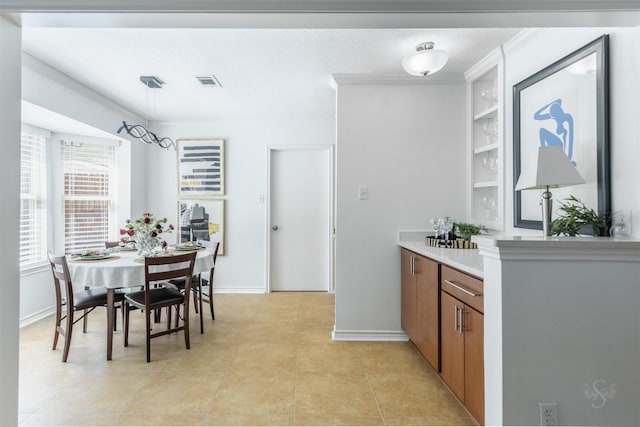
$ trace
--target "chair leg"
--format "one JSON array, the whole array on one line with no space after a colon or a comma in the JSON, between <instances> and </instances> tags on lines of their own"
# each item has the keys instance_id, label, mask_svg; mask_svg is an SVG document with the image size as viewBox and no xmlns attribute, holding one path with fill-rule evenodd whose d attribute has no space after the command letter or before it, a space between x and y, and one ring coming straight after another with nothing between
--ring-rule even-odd
<instances>
[{"instance_id":1,"label":"chair leg","mask_svg":"<svg viewBox=\"0 0 640 427\"><path fill-rule=\"evenodd\" d=\"M124 317L123 324L124 322L124 347L128 347L128 342L129 322L129 305L128 303L124 303L123 315Z\"/></svg>"},{"instance_id":2,"label":"chair leg","mask_svg":"<svg viewBox=\"0 0 640 427\"><path fill-rule=\"evenodd\" d=\"M66 329L64 335L65 339L63 353L62 358L62 362L67 362L70 346L72 336L73 320L73 311L72 309L68 311L67 320L67 324Z\"/></svg>"},{"instance_id":3,"label":"chair leg","mask_svg":"<svg viewBox=\"0 0 640 427\"><path fill-rule=\"evenodd\" d=\"M88 311L87 309L84 310L83 325L83 333L86 333L87 331L88 315L87 317Z\"/></svg>"},{"instance_id":4,"label":"chair leg","mask_svg":"<svg viewBox=\"0 0 640 427\"><path fill-rule=\"evenodd\" d=\"M200 330L201 334L205 333L204 332L203 325L203 317L204 315L202 302L202 286L201 282L199 283L198 284L198 304L194 303L194 304L197 308L199 303L199 310Z\"/></svg>"},{"instance_id":5,"label":"chair leg","mask_svg":"<svg viewBox=\"0 0 640 427\"><path fill-rule=\"evenodd\" d=\"M113 331L117 331L117 308L114 304L113 311L113 320L114 318L113 327ZM123 302L122 304L121 302L121 308L122 306Z\"/></svg>"},{"instance_id":6,"label":"chair leg","mask_svg":"<svg viewBox=\"0 0 640 427\"><path fill-rule=\"evenodd\" d=\"M60 334L59 329L59 328L61 324L61 308L60 304L57 304L56 311L56 318L54 334L53 345L52 350L56 350L58 339Z\"/></svg>"},{"instance_id":7,"label":"chair leg","mask_svg":"<svg viewBox=\"0 0 640 427\"><path fill-rule=\"evenodd\" d=\"M150 355L150 348L151 336L150 338L151 330L151 315L150 310L145 310L146 335L146 358L148 364L151 360Z\"/></svg>"},{"instance_id":8,"label":"chair leg","mask_svg":"<svg viewBox=\"0 0 640 427\"><path fill-rule=\"evenodd\" d=\"M184 319L183 323L184 329L185 343L186 349L190 349L190 344L189 327L190 329L189 322L189 316L187 311L189 306L185 305L183 306L184 314ZM178 309L179 311L179 307L178 305Z\"/></svg>"}]
</instances>

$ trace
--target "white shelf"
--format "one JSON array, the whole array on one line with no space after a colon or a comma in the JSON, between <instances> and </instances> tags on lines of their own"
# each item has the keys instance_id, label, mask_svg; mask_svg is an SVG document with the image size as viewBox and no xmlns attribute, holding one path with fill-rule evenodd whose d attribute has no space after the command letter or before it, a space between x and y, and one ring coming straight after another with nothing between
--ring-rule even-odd
<instances>
[{"instance_id":1,"label":"white shelf","mask_svg":"<svg viewBox=\"0 0 640 427\"><path fill-rule=\"evenodd\" d=\"M502 49L496 49L476 64L464 74L467 84L467 161L468 167L467 204L468 222L483 225L493 230L500 231L504 230L505 213L504 208L504 60ZM494 105L489 105L486 96L487 90L494 98ZM487 126L495 129L495 133L487 134Z\"/></svg>"},{"instance_id":2,"label":"white shelf","mask_svg":"<svg viewBox=\"0 0 640 427\"><path fill-rule=\"evenodd\" d=\"M499 146L498 143L491 143L493 144L488 144L477 148L473 150L474 154L479 154L494 150L498 150Z\"/></svg>"},{"instance_id":3,"label":"white shelf","mask_svg":"<svg viewBox=\"0 0 640 427\"><path fill-rule=\"evenodd\" d=\"M498 105L495 105L491 107L474 115L474 121L477 121L491 116L495 116L498 110Z\"/></svg>"},{"instance_id":4,"label":"white shelf","mask_svg":"<svg viewBox=\"0 0 640 427\"><path fill-rule=\"evenodd\" d=\"M473 188L477 189L479 188L483 188L498 187L498 181L484 181L482 182L476 182L473 184Z\"/></svg>"}]
</instances>

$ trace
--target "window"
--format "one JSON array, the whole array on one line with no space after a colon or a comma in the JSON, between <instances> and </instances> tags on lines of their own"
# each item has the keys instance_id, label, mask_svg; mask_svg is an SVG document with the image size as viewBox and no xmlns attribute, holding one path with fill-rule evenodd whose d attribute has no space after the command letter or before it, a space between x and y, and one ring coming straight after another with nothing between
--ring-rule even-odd
<instances>
[{"instance_id":1,"label":"window","mask_svg":"<svg viewBox=\"0 0 640 427\"><path fill-rule=\"evenodd\" d=\"M73 253L86 248L98 248L103 247L105 241L109 240L110 230L114 230L116 211L116 186L114 181L116 166L116 151L114 146L106 145L98 145L61 141L62 153L63 184L64 192L64 253Z\"/></svg>"},{"instance_id":2,"label":"window","mask_svg":"<svg viewBox=\"0 0 640 427\"><path fill-rule=\"evenodd\" d=\"M47 213L46 190L46 137L33 133L23 133L21 137L20 220L20 236L19 257L20 267L24 268L36 263L46 261L47 239Z\"/></svg>"}]
</instances>

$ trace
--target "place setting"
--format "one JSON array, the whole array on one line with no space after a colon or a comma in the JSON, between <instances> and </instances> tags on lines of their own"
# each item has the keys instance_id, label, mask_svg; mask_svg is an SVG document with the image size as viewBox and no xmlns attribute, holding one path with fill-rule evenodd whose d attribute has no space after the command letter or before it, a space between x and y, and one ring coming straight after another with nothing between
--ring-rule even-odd
<instances>
[{"instance_id":1,"label":"place setting","mask_svg":"<svg viewBox=\"0 0 640 427\"><path fill-rule=\"evenodd\" d=\"M119 256L114 254L111 250L98 250L88 249L75 254L70 254L70 260L73 262L93 262L106 261L120 258Z\"/></svg>"}]
</instances>

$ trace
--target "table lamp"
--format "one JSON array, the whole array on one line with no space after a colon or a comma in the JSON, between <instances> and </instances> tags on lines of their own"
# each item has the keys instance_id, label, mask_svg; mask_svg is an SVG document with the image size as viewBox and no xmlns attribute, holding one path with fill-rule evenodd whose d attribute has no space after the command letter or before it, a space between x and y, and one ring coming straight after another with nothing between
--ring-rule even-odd
<instances>
[{"instance_id":1,"label":"table lamp","mask_svg":"<svg viewBox=\"0 0 640 427\"><path fill-rule=\"evenodd\" d=\"M545 189L542 195L543 236L551 236L552 194L548 189L585 183L585 182L564 152L559 146L542 146L538 148L536 161L532 165L532 167L522 171L515 187L515 191L534 189Z\"/></svg>"}]
</instances>

